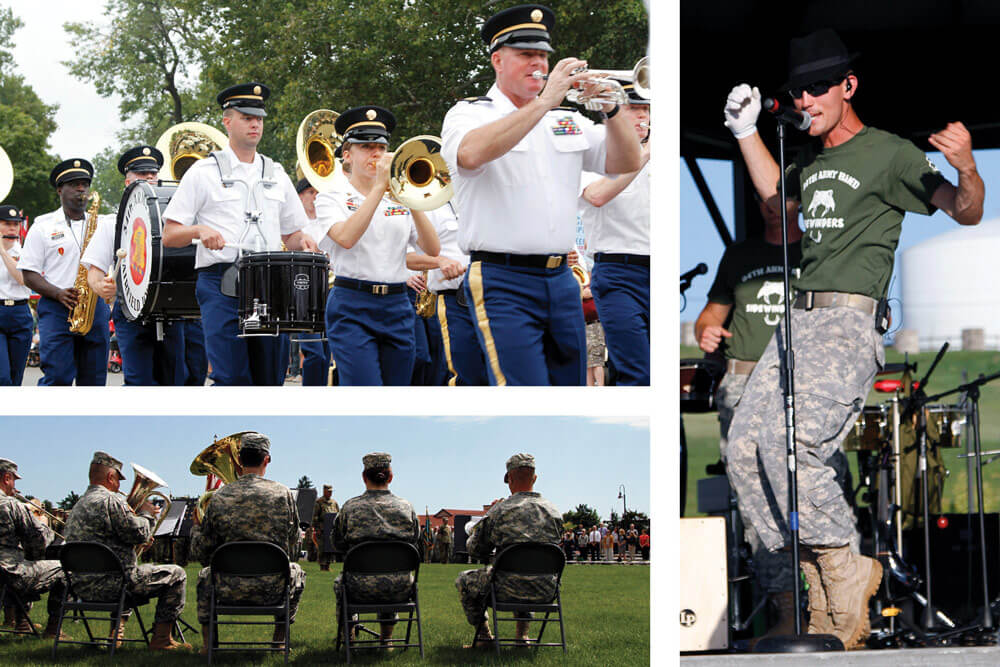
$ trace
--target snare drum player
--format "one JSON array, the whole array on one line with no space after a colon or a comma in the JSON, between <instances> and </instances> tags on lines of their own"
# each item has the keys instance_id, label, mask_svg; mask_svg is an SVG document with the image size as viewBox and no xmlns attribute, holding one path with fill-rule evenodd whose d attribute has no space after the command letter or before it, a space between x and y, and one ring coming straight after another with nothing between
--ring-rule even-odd
<instances>
[{"instance_id":1,"label":"snare drum player","mask_svg":"<svg viewBox=\"0 0 1000 667\"><path fill-rule=\"evenodd\" d=\"M337 118L334 129L343 139L342 147L343 167L348 183L315 198L318 228L326 233L319 247L330 253L335 280L327 301L326 324L331 353L338 369L340 385L410 385L415 356L414 309L406 294L408 244L418 246L427 255L438 256L440 244L433 225L424 213L407 209L389 196L389 169L393 156L385 151L397 119L390 111L378 106L363 106L349 109Z\"/></svg>"},{"instance_id":2,"label":"snare drum player","mask_svg":"<svg viewBox=\"0 0 1000 667\"><path fill-rule=\"evenodd\" d=\"M255 151L262 136L266 101L270 91L264 84L252 82L230 87L218 94L217 100L223 110L222 122L229 138L227 147L194 164L187 172L165 211L164 246L181 247L199 239L201 244L196 253L197 280L196 293L202 316L207 354L215 385L279 385L283 383L288 361L288 339L287 335L240 338L236 292L236 263L239 245L271 251L280 249L282 241L289 250L317 251L316 244L301 231L309 223L291 181L280 165ZM262 212L260 225L248 224L246 213L256 211ZM236 182L227 187L222 183L231 179Z\"/></svg>"},{"instance_id":3,"label":"snare drum player","mask_svg":"<svg viewBox=\"0 0 1000 667\"><path fill-rule=\"evenodd\" d=\"M80 262L81 248L85 238L87 204L94 170L90 162L79 157L60 162L50 173L50 184L55 188L61 204L58 210L37 217L27 233L19 264L26 286L41 295L37 305L39 337L40 364L43 374L38 385L85 385L105 386L106 382L109 346L109 308L102 299L97 299L92 325L86 336L70 332L68 319L80 296L74 286ZM97 230L106 225L115 226L115 215L103 215L98 218Z\"/></svg>"},{"instance_id":4,"label":"snare drum player","mask_svg":"<svg viewBox=\"0 0 1000 667\"><path fill-rule=\"evenodd\" d=\"M504 9L486 21L480 33L488 47L496 81L486 96L465 99L450 109L444 120L442 153L449 167L455 190L454 202L460 218L459 246L472 257L464 290L486 360L491 385L584 385L586 374L586 343L579 287L566 263L566 252L574 245L581 171L621 173L638 170L640 148L630 119L613 103L603 104L608 119L603 128L592 123L581 114L558 108L570 87L594 76L576 69L587 66L585 61L565 57L549 73L550 31L555 21L553 11L541 5L523 5ZM537 71L548 75L547 82L532 75Z\"/></svg>"},{"instance_id":5,"label":"snare drum player","mask_svg":"<svg viewBox=\"0 0 1000 667\"><path fill-rule=\"evenodd\" d=\"M125 315L119 300L115 300L111 312L122 358L125 385L161 385L184 386L187 373L184 358L184 326L182 322L164 322L162 326L163 340L157 341L156 323L129 320ZM88 283L98 296L110 302L116 297L116 276L107 273L117 266L115 247L116 225L100 226L81 258L81 263L88 267ZM155 183L163 160L162 153L153 146L141 145L131 148L120 156L117 167L124 176L126 188L137 180Z\"/></svg>"},{"instance_id":6,"label":"snare drum player","mask_svg":"<svg viewBox=\"0 0 1000 667\"><path fill-rule=\"evenodd\" d=\"M864 125L852 106L859 89L859 78L851 68L852 58L835 32L826 28L790 42L789 79L782 89L789 92L795 108L813 117L807 133L819 140L798 155L788 169L786 188L790 198L803 205L802 267L791 312L795 359L796 419L800 541L803 561L816 566L829 609L811 614L810 631L833 632L848 649L863 647L869 627L868 603L882 579L879 561L853 553L849 545L857 536L854 515L829 463L869 392L877 370L885 363L882 339L889 318L885 299L904 212L930 214L939 208L962 225L977 225L983 212L984 184L976 169L970 134L961 123L950 123L928 140L958 172L958 187L949 183L915 145L890 133ZM728 473L742 513L771 552L789 547L784 412L778 344L784 338L777 328L747 383L727 436ZM778 206L779 167L755 129L761 105L758 90L742 83L731 90L724 109L725 123L735 136L757 192L772 209ZM774 513L764 501L766 480L782 510Z\"/></svg>"},{"instance_id":7,"label":"snare drum player","mask_svg":"<svg viewBox=\"0 0 1000 667\"><path fill-rule=\"evenodd\" d=\"M0 386L20 386L22 381L32 336L34 323L28 302L32 291L24 285L24 278L18 267L18 262L21 255L21 246L19 242L19 231L24 218L16 206L8 203L0 205Z\"/></svg>"},{"instance_id":8,"label":"snare drum player","mask_svg":"<svg viewBox=\"0 0 1000 667\"><path fill-rule=\"evenodd\" d=\"M584 187L580 199L580 211L584 226L588 249L594 261L590 287L598 313L608 351L617 373L617 384L649 386L650 382L650 257L649 234L650 146L649 142L650 100L637 95L631 82L621 82L630 102L623 106L621 113L630 120L642 146L639 170L614 177L602 177L595 174L584 174Z\"/></svg>"}]
</instances>

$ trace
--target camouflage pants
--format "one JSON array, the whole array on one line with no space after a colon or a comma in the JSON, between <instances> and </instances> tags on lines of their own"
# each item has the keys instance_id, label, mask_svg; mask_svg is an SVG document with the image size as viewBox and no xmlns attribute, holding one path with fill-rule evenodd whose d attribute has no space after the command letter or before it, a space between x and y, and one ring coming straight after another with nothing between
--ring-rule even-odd
<instances>
[{"instance_id":1,"label":"camouflage pants","mask_svg":"<svg viewBox=\"0 0 1000 667\"><path fill-rule=\"evenodd\" d=\"M470 624L477 627L488 619L486 608L490 593L490 584L493 574L493 567L482 568L463 571L454 582L459 592L461 604ZM504 575L496 581L497 600L546 603L553 601L556 591L556 579L548 575L534 576Z\"/></svg>"},{"instance_id":2,"label":"camouflage pants","mask_svg":"<svg viewBox=\"0 0 1000 667\"><path fill-rule=\"evenodd\" d=\"M801 544L809 546L842 546L859 542L855 516L837 479L837 472L831 462L864 403L878 369L885 361L880 337L874 330L873 317L845 306L810 310L792 309L792 336L795 354L796 453ZM729 430L727 452L729 480L737 495L740 511L769 551L776 551L790 544L787 501L788 489L781 363L784 351L783 331L779 326L754 370L739 403ZM766 501L769 486L778 510Z\"/></svg>"},{"instance_id":3,"label":"camouflage pants","mask_svg":"<svg viewBox=\"0 0 1000 667\"><path fill-rule=\"evenodd\" d=\"M155 623L167 622L172 623L179 617L185 605L186 593L185 589L186 573L179 565L151 565L145 564L134 568L128 575L129 582L127 586L128 593L138 601L146 601L152 598L157 598L155 617ZM96 601L116 601L116 593L120 584L120 577L113 575L79 575L72 577L74 591L84 599Z\"/></svg>"},{"instance_id":4,"label":"camouflage pants","mask_svg":"<svg viewBox=\"0 0 1000 667\"><path fill-rule=\"evenodd\" d=\"M347 584L351 603L381 603L404 602L408 600L414 583L412 574L407 572L379 575L351 576ZM334 583L338 623L342 617L344 586L344 574L336 576ZM395 622L396 614L389 612L379 614L379 619L384 622Z\"/></svg>"},{"instance_id":5,"label":"camouflage pants","mask_svg":"<svg viewBox=\"0 0 1000 667\"><path fill-rule=\"evenodd\" d=\"M13 587L22 598L26 598L26 606L30 609L32 600L40 598L41 593L50 590L47 607L50 616L58 615L65 584L59 560L42 560L40 561L23 561L12 568L8 575Z\"/></svg>"},{"instance_id":6,"label":"camouflage pants","mask_svg":"<svg viewBox=\"0 0 1000 667\"><path fill-rule=\"evenodd\" d=\"M265 577L253 577L231 578L226 581L220 581L220 590L217 590L217 601L221 596L227 603L238 604L256 604L261 605L276 604L280 603L280 581L269 575ZM197 583L197 611L199 623L205 625L209 624L211 596L211 569L205 566L199 573ZM304 589L306 574L297 563L290 563L290 622L294 622L298 604ZM281 616L276 616L276 620L283 620Z\"/></svg>"}]
</instances>

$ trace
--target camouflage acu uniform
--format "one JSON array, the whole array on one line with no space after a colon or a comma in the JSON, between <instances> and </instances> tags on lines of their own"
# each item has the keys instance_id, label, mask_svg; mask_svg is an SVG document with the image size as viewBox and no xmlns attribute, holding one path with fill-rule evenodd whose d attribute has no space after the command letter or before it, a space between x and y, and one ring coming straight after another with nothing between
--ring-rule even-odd
<instances>
[{"instance_id":1,"label":"camouflage acu uniform","mask_svg":"<svg viewBox=\"0 0 1000 667\"><path fill-rule=\"evenodd\" d=\"M185 604L186 573L178 565L137 565L135 547L149 540L155 520L153 516L145 513L135 514L126 502L125 496L98 485L91 485L73 508L67 520L65 537L69 541L95 541L106 545L117 555L125 569L128 593L139 599L158 598L155 615L155 623L173 623L180 615ZM120 577L113 575L76 574L71 576L74 591L87 600L116 601L115 593L120 585Z\"/></svg>"},{"instance_id":2,"label":"camouflage acu uniform","mask_svg":"<svg viewBox=\"0 0 1000 667\"><path fill-rule=\"evenodd\" d=\"M324 516L330 513L339 513L339 504L331 497L328 501L321 496L317 500L315 504L312 519L312 528L318 544L317 553L320 566L328 566L331 560L331 552L323 553L322 533Z\"/></svg>"},{"instance_id":3,"label":"camouflage acu uniform","mask_svg":"<svg viewBox=\"0 0 1000 667\"><path fill-rule=\"evenodd\" d=\"M48 602L49 616L58 614L64 584L60 563L56 560L34 560L43 557L45 548L52 540L53 535L50 529L37 521L23 503L0 492L0 568L6 575L21 596L36 599L42 592L51 589Z\"/></svg>"},{"instance_id":4,"label":"camouflage acu uniform","mask_svg":"<svg viewBox=\"0 0 1000 667\"><path fill-rule=\"evenodd\" d=\"M224 486L213 494L201 525L192 527L190 556L206 566L200 571L197 584L198 621L205 626L209 621L211 572L209 567L214 550L225 543L237 541L266 541L281 547L289 555L291 592L290 611L290 622L294 622L297 606L304 588L306 575L295 561L299 555L299 520L297 506L290 489L279 483L252 473L243 475L233 483ZM249 579L232 577L220 579L217 595L232 603L274 604L280 601L280 579L269 576Z\"/></svg>"},{"instance_id":5,"label":"camouflage acu uniform","mask_svg":"<svg viewBox=\"0 0 1000 667\"><path fill-rule=\"evenodd\" d=\"M438 563L448 563L453 540L452 536L452 532L450 528L447 524L443 524L436 534L435 541L435 548L437 552Z\"/></svg>"},{"instance_id":6,"label":"camouflage acu uniform","mask_svg":"<svg viewBox=\"0 0 1000 667\"><path fill-rule=\"evenodd\" d=\"M389 490L367 490L363 494L347 501L335 520L332 541L337 552L344 552L363 542L400 540L416 545L420 535L420 527L416 513L411 503L394 495ZM407 600L413 584L413 576L409 572L380 575L351 576L339 575L334 584L339 619L342 606L343 585L346 585L352 600L358 602L372 601L387 602Z\"/></svg>"},{"instance_id":7,"label":"camouflage acu uniform","mask_svg":"<svg viewBox=\"0 0 1000 667\"><path fill-rule=\"evenodd\" d=\"M482 561L488 560L493 552L517 543L532 542L559 544L562 533L562 518L556 507L537 492L518 492L493 506L481 520L475 524L467 542L469 556ZM477 627L487 619L486 607L493 570L491 566L484 568L463 571L455 581L469 623ZM556 577L548 575L523 576L517 575L498 575L496 580L498 599L531 602L550 602L555 595Z\"/></svg>"}]
</instances>

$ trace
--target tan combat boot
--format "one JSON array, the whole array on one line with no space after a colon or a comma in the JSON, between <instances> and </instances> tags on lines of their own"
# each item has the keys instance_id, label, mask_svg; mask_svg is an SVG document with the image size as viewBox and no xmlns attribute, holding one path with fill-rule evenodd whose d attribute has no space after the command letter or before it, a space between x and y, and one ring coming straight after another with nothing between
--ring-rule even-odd
<instances>
[{"instance_id":1,"label":"tan combat boot","mask_svg":"<svg viewBox=\"0 0 1000 667\"><path fill-rule=\"evenodd\" d=\"M821 579L829 603L834 635L840 639L847 650L864 648L867 638L866 631L870 633L869 602L881 584L882 568L878 561L852 552L848 545L840 547L828 548L813 547Z\"/></svg>"},{"instance_id":2,"label":"tan combat boot","mask_svg":"<svg viewBox=\"0 0 1000 667\"><path fill-rule=\"evenodd\" d=\"M463 648L488 648L492 647L492 643L494 638L490 628L488 618L477 626L475 637L472 644L463 645Z\"/></svg>"},{"instance_id":3,"label":"tan combat boot","mask_svg":"<svg viewBox=\"0 0 1000 667\"><path fill-rule=\"evenodd\" d=\"M210 626L204 623L201 627L202 638L203 640L203 645L199 652L202 655L207 655L210 641Z\"/></svg>"},{"instance_id":4,"label":"tan combat boot","mask_svg":"<svg viewBox=\"0 0 1000 667\"><path fill-rule=\"evenodd\" d=\"M516 623L515 639L520 642L527 644L531 641L529 637L529 621L525 620L518 620Z\"/></svg>"},{"instance_id":5,"label":"tan combat boot","mask_svg":"<svg viewBox=\"0 0 1000 667\"><path fill-rule=\"evenodd\" d=\"M777 621L764 635L751 639L750 644L751 650L762 639L778 636L787 636L795 634L795 616L796 610L794 602L794 594L790 591L783 591L783 592L771 594L770 598L777 612Z\"/></svg>"},{"instance_id":6,"label":"tan combat boot","mask_svg":"<svg viewBox=\"0 0 1000 667\"><path fill-rule=\"evenodd\" d=\"M148 646L149 650L191 650L190 644L178 642L173 639L171 635L174 622L155 622L153 629L153 635Z\"/></svg>"},{"instance_id":7,"label":"tan combat boot","mask_svg":"<svg viewBox=\"0 0 1000 667\"><path fill-rule=\"evenodd\" d=\"M809 553L807 549L803 549L800 566L808 585L808 634L833 634L833 622L830 614L829 605L816 563L814 554Z\"/></svg>"},{"instance_id":8,"label":"tan combat boot","mask_svg":"<svg viewBox=\"0 0 1000 667\"><path fill-rule=\"evenodd\" d=\"M55 638L57 634L57 630L59 626L59 617L50 615L46 626L42 636L44 638ZM58 636L60 641L69 640L72 638L62 631L58 631Z\"/></svg>"}]
</instances>

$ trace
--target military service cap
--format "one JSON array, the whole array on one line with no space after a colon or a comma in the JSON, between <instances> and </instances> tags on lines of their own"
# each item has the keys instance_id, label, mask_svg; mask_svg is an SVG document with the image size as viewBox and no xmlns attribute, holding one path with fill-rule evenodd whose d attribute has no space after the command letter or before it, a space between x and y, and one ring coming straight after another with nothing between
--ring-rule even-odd
<instances>
[{"instance_id":1,"label":"military service cap","mask_svg":"<svg viewBox=\"0 0 1000 667\"><path fill-rule=\"evenodd\" d=\"M332 492L332 485L328 484L324 484L323 486L323 490L325 491L327 490L331 490Z\"/></svg>"},{"instance_id":2,"label":"military service cap","mask_svg":"<svg viewBox=\"0 0 1000 667\"><path fill-rule=\"evenodd\" d=\"M266 117L265 102L271 92L266 85L256 82L233 85L218 94L217 100L223 110L233 108L248 115Z\"/></svg>"},{"instance_id":3,"label":"military service cap","mask_svg":"<svg viewBox=\"0 0 1000 667\"><path fill-rule=\"evenodd\" d=\"M506 470L509 472L518 468L535 468L535 461L533 455L522 453L518 453L509 458L506 463Z\"/></svg>"},{"instance_id":4,"label":"military service cap","mask_svg":"<svg viewBox=\"0 0 1000 667\"><path fill-rule=\"evenodd\" d=\"M22 222L24 218L17 206L9 204L0 205L0 221Z\"/></svg>"},{"instance_id":5,"label":"military service cap","mask_svg":"<svg viewBox=\"0 0 1000 667\"><path fill-rule=\"evenodd\" d=\"M300 194L308 188L313 187L309 181L304 177L297 182L295 187L297 194Z\"/></svg>"},{"instance_id":6,"label":"military service cap","mask_svg":"<svg viewBox=\"0 0 1000 667\"><path fill-rule=\"evenodd\" d=\"M396 118L392 112L382 107L371 105L349 108L335 120L335 131L342 137L345 143L375 143L388 144L388 140L396 124Z\"/></svg>"},{"instance_id":7,"label":"military service cap","mask_svg":"<svg viewBox=\"0 0 1000 667\"><path fill-rule=\"evenodd\" d=\"M621 85L628 98L628 104L633 105L650 105L651 99L642 97L636 92L634 82L630 80L626 80L616 79Z\"/></svg>"},{"instance_id":8,"label":"military service cap","mask_svg":"<svg viewBox=\"0 0 1000 667\"><path fill-rule=\"evenodd\" d=\"M91 181L94 173L94 168L90 162L81 158L74 158L65 160L54 167L50 174L50 183L53 187L57 187L62 184L68 182L81 179Z\"/></svg>"},{"instance_id":9,"label":"military service cap","mask_svg":"<svg viewBox=\"0 0 1000 667\"><path fill-rule=\"evenodd\" d=\"M258 432L246 432L241 437L241 449L258 449L269 453L270 441L268 437Z\"/></svg>"},{"instance_id":10,"label":"military service cap","mask_svg":"<svg viewBox=\"0 0 1000 667\"><path fill-rule=\"evenodd\" d=\"M95 451L90 465L100 465L112 468L116 470L123 480L125 476L122 471L123 463L106 452L100 451Z\"/></svg>"},{"instance_id":11,"label":"military service cap","mask_svg":"<svg viewBox=\"0 0 1000 667\"><path fill-rule=\"evenodd\" d=\"M131 148L120 156L117 166L119 172L124 175L129 171L138 172L156 172L162 167L164 158L161 152L156 147L145 145L142 145Z\"/></svg>"},{"instance_id":12,"label":"military service cap","mask_svg":"<svg viewBox=\"0 0 1000 667\"><path fill-rule=\"evenodd\" d=\"M391 463L391 455L383 452L376 452L368 454L363 457L364 470L389 467Z\"/></svg>"},{"instance_id":13,"label":"military service cap","mask_svg":"<svg viewBox=\"0 0 1000 667\"><path fill-rule=\"evenodd\" d=\"M0 458L0 474L8 472L12 473L15 479L21 479L21 476L17 472L18 468L17 464L10 460L5 458Z\"/></svg>"},{"instance_id":14,"label":"military service cap","mask_svg":"<svg viewBox=\"0 0 1000 667\"><path fill-rule=\"evenodd\" d=\"M550 32L555 22L554 12L546 6L533 4L510 7L499 12L486 21L481 31L482 38L489 47L490 54L504 46L525 49L534 49L552 52Z\"/></svg>"}]
</instances>

